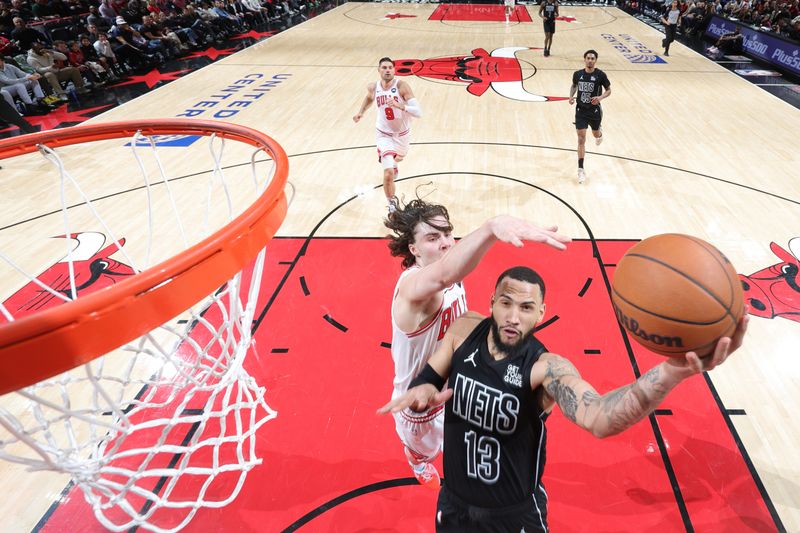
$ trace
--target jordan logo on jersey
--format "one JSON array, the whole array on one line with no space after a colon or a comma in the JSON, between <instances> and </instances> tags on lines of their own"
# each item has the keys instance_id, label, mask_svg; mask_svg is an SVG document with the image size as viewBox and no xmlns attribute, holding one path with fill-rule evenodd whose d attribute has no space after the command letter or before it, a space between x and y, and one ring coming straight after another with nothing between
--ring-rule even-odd
<instances>
[{"instance_id":1,"label":"jordan logo on jersey","mask_svg":"<svg viewBox=\"0 0 800 533\"><path fill-rule=\"evenodd\" d=\"M505 376L502 380L512 386L522 388L522 374L521 374L518 366L514 365L508 365Z\"/></svg>"},{"instance_id":2,"label":"jordan logo on jersey","mask_svg":"<svg viewBox=\"0 0 800 533\"><path fill-rule=\"evenodd\" d=\"M477 365L474 360L474 359L479 350L477 349L471 353L468 357L464 359L465 364L466 363L468 362L472 364L475 369Z\"/></svg>"}]
</instances>

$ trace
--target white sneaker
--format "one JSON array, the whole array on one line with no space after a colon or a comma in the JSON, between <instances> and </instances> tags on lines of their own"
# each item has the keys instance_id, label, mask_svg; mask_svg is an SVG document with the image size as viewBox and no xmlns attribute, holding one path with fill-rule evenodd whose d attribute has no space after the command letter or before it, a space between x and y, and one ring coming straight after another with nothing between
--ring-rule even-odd
<instances>
[{"instance_id":1,"label":"white sneaker","mask_svg":"<svg viewBox=\"0 0 800 533\"><path fill-rule=\"evenodd\" d=\"M602 143L603 139L602 129L600 129L600 135L599 137L595 137L595 141L598 146Z\"/></svg>"},{"instance_id":2,"label":"white sneaker","mask_svg":"<svg viewBox=\"0 0 800 533\"><path fill-rule=\"evenodd\" d=\"M391 215L395 213L399 208L399 202L396 196L387 199L388 209L388 214Z\"/></svg>"},{"instance_id":3,"label":"white sneaker","mask_svg":"<svg viewBox=\"0 0 800 533\"><path fill-rule=\"evenodd\" d=\"M584 169L580 168L578 170L578 183L581 184L585 182L586 178L586 174Z\"/></svg>"}]
</instances>

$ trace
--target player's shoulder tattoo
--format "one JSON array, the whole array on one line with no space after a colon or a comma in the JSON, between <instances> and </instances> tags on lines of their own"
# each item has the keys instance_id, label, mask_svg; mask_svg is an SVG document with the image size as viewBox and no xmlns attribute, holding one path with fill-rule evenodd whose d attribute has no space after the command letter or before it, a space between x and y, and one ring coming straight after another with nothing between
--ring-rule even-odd
<instances>
[{"instance_id":1,"label":"player's shoulder tattoo","mask_svg":"<svg viewBox=\"0 0 800 533\"><path fill-rule=\"evenodd\" d=\"M581 377L576 368L569 360L562 356L548 352L542 355L545 365L545 378L556 379L569 375Z\"/></svg>"}]
</instances>

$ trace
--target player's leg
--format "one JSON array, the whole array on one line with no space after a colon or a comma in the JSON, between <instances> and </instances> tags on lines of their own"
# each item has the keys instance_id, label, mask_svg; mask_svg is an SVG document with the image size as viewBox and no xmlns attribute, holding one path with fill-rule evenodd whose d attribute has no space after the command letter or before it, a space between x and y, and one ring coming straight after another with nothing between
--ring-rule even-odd
<instances>
[{"instance_id":1,"label":"player's leg","mask_svg":"<svg viewBox=\"0 0 800 533\"><path fill-rule=\"evenodd\" d=\"M547 20L543 21L544 39L544 49L543 54L545 57L549 56L549 34Z\"/></svg>"},{"instance_id":2,"label":"player's leg","mask_svg":"<svg viewBox=\"0 0 800 533\"><path fill-rule=\"evenodd\" d=\"M588 126L588 121L579 115L576 115L576 129L578 140L578 183L584 183L586 176L584 169L585 148L586 134L586 130Z\"/></svg>"},{"instance_id":3,"label":"player's leg","mask_svg":"<svg viewBox=\"0 0 800 533\"><path fill-rule=\"evenodd\" d=\"M441 406L419 414L407 409L394 415L396 430L404 446L405 455L417 480L424 486L438 490L440 483L440 477L432 462L441 451L443 439L443 425L444 419L443 410Z\"/></svg>"},{"instance_id":4,"label":"player's leg","mask_svg":"<svg viewBox=\"0 0 800 533\"><path fill-rule=\"evenodd\" d=\"M549 56L551 52L552 38L554 31L554 23L549 20L543 20L543 28L545 35L545 50L544 55Z\"/></svg>"},{"instance_id":5,"label":"player's leg","mask_svg":"<svg viewBox=\"0 0 800 533\"><path fill-rule=\"evenodd\" d=\"M583 168L583 160L585 156L585 148L586 132L586 128L576 129L578 138L578 152L579 168Z\"/></svg>"},{"instance_id":6,"label":"player's leg","mask_svg":"<svg viewBox=\"0 0 800 533\"><path fill-rule=\"evenodd\" d=\"M397 208L397 203L395 183L395 176L397 169L394 154L384 154L381 158L381 164L383 168L383 189L386 197L388 208L390 213L394 212Z\"/></svg>"},{"instance_id":7,"label":"player's leg","mask_svg":"<svg viewBox=\"0 0 800 533\"><path fill-rule=\"evenodd\" d=\"M407 156L410 145L410 134L391 138L391 151L394 163L391 169L391 183L388 183L387 166L384 166L384 190L386 194L390 214L398 208L399 202L396 196L395 187L395 182L398 178L399 174L398 164Z\"/></svg>"},{"instance_id":8,"label":"player's leg","mask_svg":"<svg viewBox=\"0 0 800 533\"><path fill-rule=\"evenodd\" d=\"M603 140L603 133L601 125L602 115L599 118L590 122L590 125L592 129L592 133L595 139L596 145L600 145Z\"/></svg>"},{"instance_id":9,"label":"player's leg","mask_svg":"<svg viewBox=\"0 0 800 533\"><path fill-rule=\"evenodd\" d=\"M403 155L406 153L399 154L397 148L397 144L391 136L378 133L376 141L379 157L379 161L383 169L382 178L382 182L388 208L390 213L394 212L397 208L398 203L395 192L396 164L396 159L398 155Z\"/></svg>"},{"instance_id":10,"label":"player's leg","mask_svg":"<svg viewBox=\"0 0 800 533\"><path fill-rule=\"evenodd\" d=\"M664 40L665 44L664 49L664 55L669 57L669 48L671 43L674 39L675 29L675 25L670 25L665 26L665 31L666 35Z\"/></svg>"}]
</instances>

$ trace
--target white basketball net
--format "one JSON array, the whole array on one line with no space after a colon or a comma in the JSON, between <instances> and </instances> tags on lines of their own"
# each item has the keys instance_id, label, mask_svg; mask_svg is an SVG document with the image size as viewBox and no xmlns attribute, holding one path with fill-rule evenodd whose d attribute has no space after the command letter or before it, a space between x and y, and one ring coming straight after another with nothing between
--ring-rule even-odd
<instances>
[{"instance_id":1,"label":"white basketball net","mask_svg":"<svg viewBox=\"0 0 800 533\"><path fill-rule=\"evenodd\" d=\"M256 455L256 431L276 414L265 402L264 391L242 365L254 344L250 335L266 253L262 249L250 270L237 273L215 292L179 316L117 350L69 372L0 398L0 458L26 465L32 470L51 470L70 474L103 526L116 532L138 527L155 531L177 531L186 525L201 507L223 507L237 496L248 472L262 461ZM61 214L62 229L57 233L67 245L65 275L49 285L20 266L25 262L0 251L0 274L21 277L20 284L35 283L42 298L69 300L81 295L82 241L105 236L119 262L138 272L162 260L156 249L159 240L176 239L185 249L239 214L235 204L251 202L267 187L275 172L272 162L259 162L248 145L249 158L223 166L224 139L203 137L211 153L199 178L180 187L197 189L201 179L207 190L201 210L197 200L181 206L186 191L175 193L178 182L162 164L157 140L136 135L125 152L132 154L131 167L141 174L140 194L148 212L142 214L141 227L148 227L146 247L140 239L138 255L129 250L120 231L109 223L99 200L91 200L79 181L65 167L65 156L43 147L42 154L60 178ZM20 311L0 303L0 322L13 320ZM230 177L231 167L240 167L237 177ZM77 204L84 218L75 222ZM193 211L206 211L198 218Z\"/></svg>"}]
</instances>

